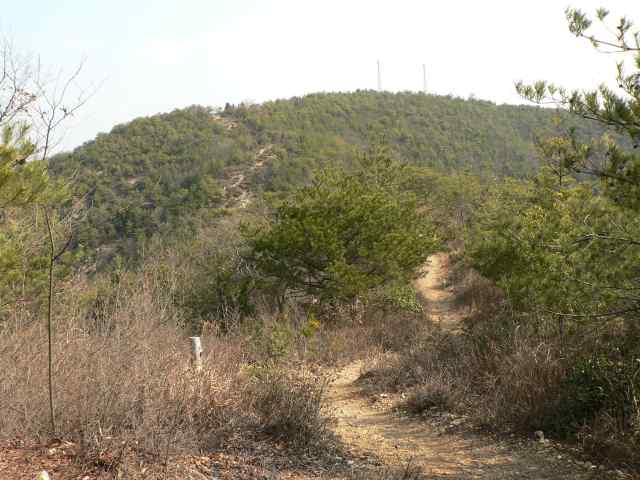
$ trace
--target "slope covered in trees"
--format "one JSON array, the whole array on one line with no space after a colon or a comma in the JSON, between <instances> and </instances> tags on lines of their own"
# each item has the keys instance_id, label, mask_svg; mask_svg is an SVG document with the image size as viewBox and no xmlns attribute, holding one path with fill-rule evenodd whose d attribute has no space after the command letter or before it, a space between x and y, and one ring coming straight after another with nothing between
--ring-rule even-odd
<instances>
[{"instance_id":1,"label":"slope covered in trees","mask_svg":"<svg viewBox=\"0 0 640 480\"><path fill-rule=\"evenodd\" d=\"M227 113L247 125L255 134L259 141L280 144L286 149L270 170L270 178L265 179L269 187L278 189L297 172L305 172L319 163L338 157L348 157L353 145L365 145L376 139L383 138L392 145L397 156L417 165L445 168L468 168L504 174L522 174L530 171L535 164L534 137L552 128L552 112L524 106L497 105L486 101L410 93L381 93L369 91L358 91L353 93L321 93L293 99L270 102L257 106L242 106L226 109Z\"/></svg>"},{"instance_id":2,"label":"slope covered in trees","mask_svg":"<svg viewBox=\"0 0 640 480\"><path fill-rule=\"evenodd\" d=\"M195 106L152 117L137 119L128 124L115 126L110 133L101 135L70 153L58 155L51 162L51 173L71 181L76 195L84 200L86 207L86 219L79 228L76 243L91 249L108 245L124 256L135 255L143 240L161 230L189 226L190 214L200 210L210 211L220 205L222 191L217 180L226 166L247 163L250 157L252 139L241 128L230 130L207 108Z\"/></svg>"},{"instance_id":3,"label":"slope covered in trees","mask_svg":"<svg viewBox=\"0 0 640 480\"><path fill-rule=\"evenodd\" d=\"M231 172L252 164L260 148L268 146L273 154L264 167L251 173L254 188L276 193L306 183L315 168L334 162L348 166L354 163L366 146L383 141L389 145L394 156L415 165L435 167L448 170L462 168L494 175L521 175L531 172L536 167L534 138L554 129L556 112L533 107L498 105L489 102L411 93L385 93L359 91L352 93L325 93L255 105L227 106L223 113L196 106L119 125L71 152L59 155L52 160L52 174L73 181L76 196L83 199L87 208L86 219L78 229L75 243L93 249L102 247L103 257L110 258L115 253L127 257L136 255L144 240L154 235L193 225L196 218L209 218L221 212L224 185ZM573 125L581 124L564 118Z\"/></svg>"}]
</instances>

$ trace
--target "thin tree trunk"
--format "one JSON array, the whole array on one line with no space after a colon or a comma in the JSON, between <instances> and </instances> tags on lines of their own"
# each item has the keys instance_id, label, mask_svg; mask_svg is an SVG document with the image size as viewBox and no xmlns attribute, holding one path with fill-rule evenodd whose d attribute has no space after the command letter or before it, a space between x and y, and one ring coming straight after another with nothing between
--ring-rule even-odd
<instances>
[{"instance_id":1,"label":"thin tree trunk","mask_svg":"<svg viewBox=\"0 0 640 480\"><path fill-rule=\"evenodd\" d=\"M50 418L52 434L55 434L56 430L54 402L53 387L53 361L52 328L53 273L55 260L55 245L48 210L45 208L44 212L49 239L50 252L49 265L49 279L48 302L47 320L48 338L48 376L49 398Z\"/></svg>"}]
</instances>

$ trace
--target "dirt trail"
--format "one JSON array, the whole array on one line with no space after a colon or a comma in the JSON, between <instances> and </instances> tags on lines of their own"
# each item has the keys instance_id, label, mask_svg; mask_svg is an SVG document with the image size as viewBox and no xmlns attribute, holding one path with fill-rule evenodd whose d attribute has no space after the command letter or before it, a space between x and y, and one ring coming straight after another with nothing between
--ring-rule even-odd
<instances>
[{"instance_id":1,"label":"dirt trail","mask_svg":"<svg viewBox=\"0 0 640 480\"><path fill-rule=\"evenodd\" d=\"M589 465L579 465L566 459L562 453L547 444L527 441L522 448L502 443L489 436L470 433L443 433L428 420L404 417L394 411L391 405L381 406L362 396L359 389L354 383L363 371L364 364L359 360L347 366L339 372L329 392L330 407L337 420L335 428L336 433L357 458L377 458L388 466L404 467L408 462L420 467L428 478L479 479L573 479L608 478L604 472ZM431 256L427 275L419 281L416 286L424 298L429 315L444 328L454 330L462 314L454 308L453 293L443 286L447 276L448 260L446 253Z\"/></svg>"},{"instance_id":2,"label":"dirt trail","mask_svg":"<svg viewBox=\"0 0 640 480\"><path fill-rule=\"evenodd\" d=\"M445 253L439 253L431 256L426 267L427 274L415 281L414 285L425 304L425 310L431 321L442 328L452 331L458 330L462 319L463 315L460 309L456 308L453 302L454 296L451 288L446 286L448 277L449 263L449 256Z\"/></svg>"},{"instance_id":3,"label":"dirt trail","mask_svg":"<svg viewBox=\"0 0 640 480\"><path fill-rule=\"evenodd\" d=\"M273 160L276 156L272 153L273 145L269 144L259 148L254 155L254 163L240 171L231 174L224 189L225 195L227 197L226 208L231 209L245 209L253 202L253 194L250 188L249 181L252 175L259 169L263 168L268 161Z\"/></svg>"}]
</instances>

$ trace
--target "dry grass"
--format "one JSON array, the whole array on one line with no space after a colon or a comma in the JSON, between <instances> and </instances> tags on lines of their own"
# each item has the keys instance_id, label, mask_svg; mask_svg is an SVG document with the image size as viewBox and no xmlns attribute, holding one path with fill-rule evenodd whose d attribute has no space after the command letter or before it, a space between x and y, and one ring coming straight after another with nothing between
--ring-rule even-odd
<instances>
[{"instance_id":1,"label":"dry grass","mask_svg":"<svg viewBox=\"0 0 640 480\"><path fill-rule=\"evenodd\" d=\"M493 284L474 270L466 266L463 261L457 261L451 270L448 283L455 285L455 301L457 305L467 308L471 320L475 321L486 320L499 313L504 304L504 294Z\"/></svg>"},{"instance_id":2,"label":"dry grass","mask_svg":"<svg viewBox=\"0 0 640 480\"><path fill-rule=\"evenodd\" d=\"M558 346L524 334L515 328L508 335L509 326L495 317L491 320L480 320L476 317L470 320L471 326L461 334L443 332L434 328L428 335L416 336L399 355L381 355L360 381L364 389L370 393L390 392L407 392L408 396L405 406L410 412L419 413L432 408L449 411L473 414L478 423L488 426L514 428L531 431L544 427L550 409L554 408L561 384L566 372Z\"/></svg>"},{"instance_id":3,"label":"dry grass","mask_svg":"<svg viewBox=\"0 0 640 480\"><path fill-rule=\"evenodd\" d=\"M40 314L16 310L0 336L0 437L42 442L58 436L79 446L79 458L93 466L111 471L131 453L164 462L172 456L226 448L263 440L265 435L287 446L293 455L302 452L321 456L338 448L328 429L331 417L324 407L324 391L320 374L324 367L342 364L368 351L400 350L417 330L417 318L386 316L367 323L337 311L333 323L312 324L302 308L291 307L284 318L270 313L266 305L253 317L229 329L205 323L202 332L205 354L203 370L199 375L190 368L189 336L194 329L176 297L184 294L181 283L188 272L165 261L149 262L140 273L121 273L115 280L104 277L90 281L80 276L58 286L54 312L54 394L57 431L52 432L49 425L47 377L47 333Z\"/></svg>"},{"instance_id":4,"label":"dry grass","mask_svg":"<svg viewBox=\"0 0 640 480\"><path fill-rule=\"evenodd\" d=\"M382 355L375 358L370 370L359 380L365 389L372 393L387 391L398 392L429 384L443 386L450 383L448 379L457 379L466 378L467 372L472 373L464 361L466 357L460 356L461 339L454 335L435 330L428 334L416 335L395 355Z\"/></svg>"},{"instance_id":5,"label":"dry grass","mask_svg":"<svg viewBox=\"0 0 640 480\"><path fill-rule=\"evenodd\" d=\"M507 309L500 291L476 273L460 264L453 267L457 285L454 304L467 315L461 332L445 333L434 327L430 332L410 336L404 348L394 355L380 355L360 381L364 389L370 393L403 392L408 395L403 407L418 414L429 409L445 410L469 415L477 424L490 429L517 431L529 436L536 430L543 430L551 437L579 440L585 448L602 460L639 464L638 447L640 443L640 413L629 406L634 404L630 370L623 370L622 363L609 360L630 338L609 328L606 335L580 336L580 330L560 338L556 319L532 314L517 314ZM592 362L594 358L606 359L599 369L582 375L581 362ZM603 398L598 396L601 389L612 392ZM592 395L599 403L593 404Z\"/></svg>"},{"instance_id":6,"label":"dry grass","mask_svg":"<svg viewBox=\"0 0 640 480\"><path fill-rule=\"evenodd\" d=\"M424 380L417 386L411 390L410 394L405 403L406 408L410 413L419 414L432 409L440 411L455 411L459 409L462 398L462 392L449 382L452 380L442 375L431 375Z\"/></svg>"},{"instance_id":7,"label":"dry grass","mask_svg":"<svg viewBox=\"0 0 640 480\"><path fill-rule=\"evenodd\" d=\"M420 468L410 463L408 463L404 468L389 468L367 469L358 470L350 473L347 477L348 480L426 480L427 477L425 476Z\"/></svg>"},{"instance_id":8,"label":"dry grass","mask_svg":"<svg viewBox=\"0 0 640 480\"><path fill-rule=\"evenodd\" d=\"M78 444L83 460L111 471L125 450L166 461L171 455L212 450L257 440L265 433L297 450L309 451L318 446L326 447L330 440L326 427L329 417L323 407L323 391L314 375L293 376L261 353L256 339L239 331L219 335L203 333L206 356L201 374L190 368L188 331L180 312L173 304L171 273L152 266L140 274L127 274L111 287L92 288L82 279L76 279L63 287L56 304L54 347L54 394L57 429L52 433L49 424L47 377L47 336L43 323L24 320L5 330L0 338L0 431L5 439L20 438L30 441L60 437ZM295 360L299 351L293 338L288 359ZM268 365L268 380L257 373L266 371L259 365Z\"/></svg>"},{"instance_id":9,"label":"dry grass","mask_svg":"<svg viewBox=\"0 0 640 480\"><path fill-rule=\"evenodd\" d=\"M109 313L92 311L93 302L82 295L89 290L82 282L67 285L55 319L54 352L54 394L57 428L56 435L77 441L89 451L100 449L112 439L125 440L148 452L161 455L169 447L190 448L208 443L246 420L239 412L243 394L240 372L243 351L231 340L208 339L207 349L216 354L206 360L203 375L196 375L189 368L187 339L176 322L169 298L158 297L155 282L159 279L148 272L132 284L120 283L111 293L114 300ZM48 408L46 332L40 322L6 332L0 339L0 354L3 377L0 407L0 429L5 436L34 438L51 436ZM100 326L95 325L96 314L100 320Z\"/></svg>"},{"instance_id":10,"label":"dry grass","mask_svg":"<svg viewBox=\"0 0 640 480\"><path fill-rule=\"evenodd\" d=\"M532 431L548 427L549 416L555 405L566 371L559 348L555 345L536 341L523 341L517 343L509 354L497 356L501 361L496 363L496 370L485 375L484 396L482 404L478 406L481 418L487 423L506 423L524 431Z\"/></svg>"},{"instance_id":11,"label":"dry grass","mask_svg":"<svg viewBox=\"0 0 640 480\"><path fill-rule=\"evenodd\" d=\"M253 385L250 392L254 400L255 409L260 419L261 430L278 440L284 441L292 448L298 451L311 452L327 451L335 449L335 441L329 428L331 420L326 411L325 398L325 390L326 382L318 381L317 377L300 372L292 372L279 369L268 369L255 375Z\"/></svg>"}]
</instances>

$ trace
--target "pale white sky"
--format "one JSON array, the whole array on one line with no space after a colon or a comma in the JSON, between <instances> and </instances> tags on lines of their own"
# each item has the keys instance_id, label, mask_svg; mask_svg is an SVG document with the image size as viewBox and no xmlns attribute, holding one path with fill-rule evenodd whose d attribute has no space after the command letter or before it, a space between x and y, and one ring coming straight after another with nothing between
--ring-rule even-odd
<instances>
[{"instance_id":1,"label":"pale white sky","mask_svg":"<svg viewBox=\"0 0 640 480\"><path fill-rule=\"evenodd\" d=\"M193 104L221 106L246 100L261 101L321 91L346 91L376 88L376 59L381 61L384 90L422 90L422 63L427 64L429 92L439 94L470 95L499 102L522 103L513 88L514 81L545 79L570 87L588 88L613 78L616 56L596 53L590 45L573 37L567 28L563 10L569 5L592 12L598 6L608 7L613 16L626 15L640 24L640 2L635 0L577 1L539 0L394 0L181 0L36 0L3 6L0 30L9 35L20 50L40 54L43 63L70 70L84 57L88 58L81 80L85 86L102 85L74 121L65 138L64 147L70 148L131 119Z\"/></svg>"}]
</instances>

